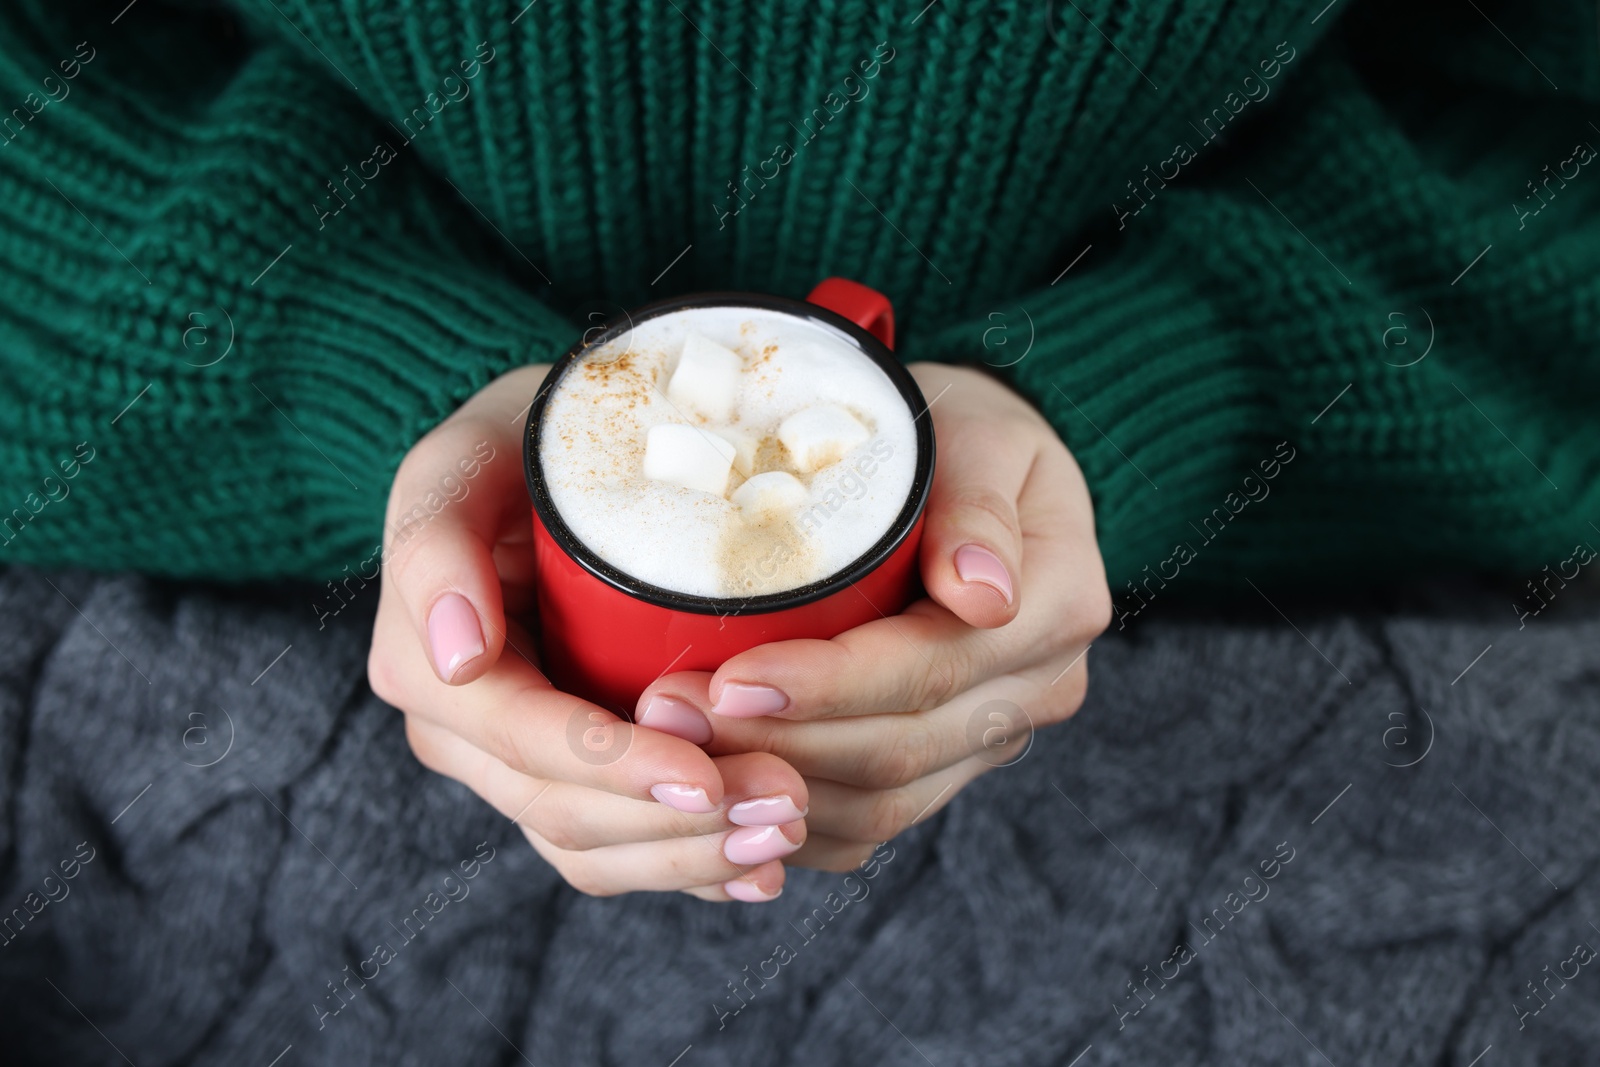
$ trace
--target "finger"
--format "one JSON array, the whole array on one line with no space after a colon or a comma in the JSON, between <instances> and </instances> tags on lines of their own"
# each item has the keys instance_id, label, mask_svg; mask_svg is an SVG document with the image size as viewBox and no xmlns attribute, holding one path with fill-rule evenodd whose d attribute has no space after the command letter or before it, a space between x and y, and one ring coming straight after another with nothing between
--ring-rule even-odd
<instances>
[{"instance_id":1,"label":"finger","mask_svg":"<svg viewBox=\"0 0 1600 1067\"><path fill-rule=\"evenodd\" d=\"M717 755L761 751L781 756L783 770L882 787L923 776L970 755L972 742L960 725L970 706L991 693L986 689L924 715L887 715L857 716L826 725L788 722L772 717L741 719L707 715L710 703L707 672L681 672L657 679L639 698L638 722L696 742ZM765 792L763 798L730 805L732 822L748 823L761 812L786 813L805 806L805 800L780 794L776 782L763 790L743 789L744 796ZM739 791L723 766L725 788L731 795ZM993 691L1011 693L1027 688L1012 684Z\"/></svg>"},{"instance_id":2,"label":"finger","mask_svg":"<svg viewBox=\"0 0 1600 1067\"><path fill-rule=\"evenodd\" d=\"M776 899L782 892L786 877L786 870L782 862L774 861L752 868L737 878L716 885L693 887L683 890L687 894L709 901L721 902L734 901L749 903L763 903Z\"/></svg>"},{"instance_id":3,"label":"finger","mask_svg":"<svg viewBox=\"0 0 1600 1067\"><path fill-rule=\"evenodd\" d=\"M677 811L660 803L637 800L575 784L533 778L519 773L446 729L416 716L407 716L407 738L422 764L435 772L463 783L508 819L535 831L561 849L575 851L621 843L706 835L731 828L722 811L696 815Z\"/></svg>"},{"instance_id":4,"label":"finger","mask_svg":"<svg viewBox=\"0 0 1600 1067\"><path fill-rule=\"evenodd\" d=\"M839 873L847 872L860 867L870 861L880 846L837 838L825 837L809 838L804 846L785 860L786 865L793 867L804 867Z\"/></svg>"},{"instance_id":5,"label":"finger","mask_svg":"<svg viewBox=\"0 0 1600 1067\"><path fill-rule=\"evenodd\" d=\"M386 513L384 594L394 593L404 606L437 677L448 683L459 684L481 676L498 658L503 648L504 608L494 549L516 503L525 498L520 460L519 427L471 403L427 435L410 451L395 477ZM524 384L532 391L540 374L509 375L484 392L511 393Z\"/></svg>"},{"instance_id":6,"label":"finger","mask_svg":"<svg viewBox=\"0 0 1600 1067\"><path fill-rule=\"evenodd\" d=\"M565 783L555 783L540 802L531 806L519 821L566 850L584 850L617 844L712 834L738 827L765 827L798 823L806 817L809 804L809 788L798 772L778 757L764 752L742 752L716 757L713 761L725 787L721 806L709 813L687 813Z\"/></svg>"},{"instance_id":7,"label":"finger","mask_svg":"<svg viewBox=\"0 0 1600 1067\"><path fill-rule=\"evenodd\" d=\"M569 783L540 780L521 775L447 730L414 716L407 716L407 736L420 761L431 770L464 783L508 819L537 832L557 847L567 851L581 851L617 844L711 835L742 825L766 825L803 819L808 789L797 773L776 757L761 752L722 757L715 762L731 790L716 812L697 814L679 812L658 803L640 801ZM791 798L797 794L802 800L798 807Z\"/></svg>"},{"instance_id":8,"label":"finger","mask_svg":"<svg viewBox=\"0 0 1600 1067\"><path fill-rule=\"evenodd\" d=\"M738 827L764 827L796 823L804 819L809 805L809 789L798 773L777 757L760 751L719 757L713 760L724 781L725 798L717 810L706 813L684 813L656 803L646 803L563 782L552 783L537 803L531 803L516 820L567 851L582 851L619 844L711 835Z\"/></svg>"},{"instance_id":9,"label":"finger","mask_svg":"<svg viewBox=\"0 0 1600 1067\"><path fill-rule=\"evenodd\" d=\"M980 757L968 757L952 766L899 787L887 789L869 789L813 777L808 782L812 797L812 809L807 819L809 842L824 839L869 844L890 840L938 812L975 778L995 768L993 764ZM1017 751L1024 752L1027 740L1016 738Z\"/></svg>"},{"instance_id":10,"label":"finger","mask_svg":"<svg viewBox=\"0 0 1600 1067\"><path fill-rule=\"evenodd\" d=\"M1025 749L1031 731L1069 718L1081 703L1086 669L1080 664L1060 686L1049 686L1048 672L1058 669L1053 663L1018 674L1001 675L971 688L953 700L925 711L796 722L772 718L731 721L722 726L709 751L761 751L776 756L810 781L818 778L872 790L897 789L978 756L997 766L1009 762L1013 753Z\"/></svg>"},{"instance_id":11,"label":"finger","mask_svg":"<svg viewBox=\"0 0 1600 1067\"><path fill-rule=\"evenodd\" d=\"M1015 617L1022 592L1023 542L1017 504L1043 438L1031 421L1018 421L1010 410L998 406L991 418L983 418L985 393L963 399L963 403L931 408L939 453L929 496L920 553L921 573L929 596L972 627L989 628L1005 625ZM989 389L992 382L955 378L951 389Z\"/></svg>"},{"instance_id":12,"label":"finger","mask_svg":"<svg viewBox=\"0 0 1600 1067\"><path fill-rule=\"evenodd\" d=\"M762 645L727 660L714 673L709 689L714 733L730 718L761 716L800 719L891 713L931 707L987 678L1080 651L1111 619L1111 602L1090 513L1070 503L1081 490L1082 476L1069 454L1057 443L1042 448L1021 495L1019 515L1028 547L1021 578L1031 592L1008 626L977 630L932 600L917 601L899 616L876 620L826 641L788 641Z\"/></svg>"},{"instance_id":13,"label":"finger","mask_svg":"<svg viewBox=\"0 0 1600 1067\"><path fill-rule=\"evenodd\" d=\"M697 745L704 745L711 741L714 733L712 722L705 712L711 705L708 695L711 673L702 671L683 671L659 677L646 688L637 701L634 718L637 724L681 738Z\"/></svg>"},{"instance_id":14,"label":"finger","mask_svg":"<svg viewBox=\"0 0 1600 1067\"><path fill-rule=\"evenodd\" d=\"M810 801L809 787L799 772L780 757L767 752L748 751L714 757L713 761L724 783L723 811L728 821L736 826L757 827L792 824L806 817Z\"/></svg>"},{"instance_id":15,"label":"finger","mask_svg":"<svg viewBox=\"0 0 1600 1067\"><path fill-rule=\"evenodd\" d=\"M771 716L788 719L810 719L900 712L933 706L1030 653L1017 631L976 631L942 606L923 599L898 616L875 620L827 640L791 640L762 645L727 660L714 673L708 689L716 732L729 719Z\"/></svg>"},{"instance_id":16,"label":"finger","mask_svg":"<svg viewBox=\"0 0 1600 1067\"><path fill-rule=\"evenodd\" d=\"M1024 584L1043 593L1049 599L1043 616L1052 619L1057 630L1081 646L1105 630L1111 619L1111 599L1087 490L1080 468L1062 442L1053 439L1043 444L1019 499L1019 513L1026 549Z\"/></svg>"},{"instance_id":17,"label":"finger","mask_svg":"<svg viewBox=\"0 0 1600 1067\"><path fill-rule=\"evenodd\" d=\"M931 601L920 601L900 616L873 621L827 641L797 640L760 645L723 663L706 690L711 705L697 705L711 721L713 740L706 743L714 752L733 723L760 719L801 721L898 714L935 708L989 680L1055 663L1062 655L1076 656L1109 618L1109 596L1102 589L1079 596L1071 609L1062 602L1077 588L1075 580L1063 577L1060 590L1041 589L1009 627L976 631Z\"/></svg>"},{"instance_id":18,"label":"finger","mask_svg":"<svg viewBox=\"0 0 1600 1067\"><path fill-rule=\"evenodd\" d=\"M655 800L681 811L699 813L714 811L723 802L723 782L710 756L698 747L664 733L635 727L605 709L555 689L524 655L528 636L514 625L506 638L512 650L469 686L446 686L418 656L394 652L415 646L410 620L395 608L380 606L368 672L376 695L407 712L453 732L518 773L534 778L575 783L637 800Z\"/></svg>"},{"instance_id":19,"label":"finger","mask_svg":"<svg viewBox=\"0 0 1600 1067\"><path fill-rule=\"evenodd\" d=\"M673 890L724 884L749 875L757 868L792 854L804 844L806 833L803 821L778 827L740 828L722 834L665 841L630 843L582 851L563 850L524 826L523 831L538 852L575 888L589 895L606 896L641 890Z\"/></svg>"}]
</instances>

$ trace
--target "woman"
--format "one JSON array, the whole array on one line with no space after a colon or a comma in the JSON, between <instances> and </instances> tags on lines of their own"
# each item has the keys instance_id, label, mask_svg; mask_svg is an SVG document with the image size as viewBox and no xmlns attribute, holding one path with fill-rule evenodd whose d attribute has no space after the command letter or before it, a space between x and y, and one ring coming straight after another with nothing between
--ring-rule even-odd
<instances>
[{"instance_id":1,"label":"woman","mask_svg":"<svg viewBox=\"0 0 1600 1067\"><path fill-rule=\"evenodd\" d=\"M361 14L331 0L208 6L148 1L92 15L32 0L4 12L3 279L5 558L233 580L290 577L331 580L318 616L361 598L374 561L385 564L369 670L374 691L403 711L416 755L518 821L537 850L586 893L678 888L709 900L772 900L788 863L847 869L987 769L965 740L972 710L998 696L1046 726L1078 709L1093 636L1171 599L1383 578L1441 565L1527 569L1564 554L1596 511L1593 331L1600 292L1592 115L1600 92L1591 4L1393 10L1346 0L1316 12L1271 5L835 5L435 3ZM832 641L765 645L706 673L664 676L642 697L627 759L596 768L563 744L575 701L545 683L517 620L533 604L517 427L545 367L599 314L672 292L735 287L797 296L834 273L890 293L941 444L921 569L930 598ZM400 526L468 456L488 456L462 498Z\"/></svg>"}]
</instances>

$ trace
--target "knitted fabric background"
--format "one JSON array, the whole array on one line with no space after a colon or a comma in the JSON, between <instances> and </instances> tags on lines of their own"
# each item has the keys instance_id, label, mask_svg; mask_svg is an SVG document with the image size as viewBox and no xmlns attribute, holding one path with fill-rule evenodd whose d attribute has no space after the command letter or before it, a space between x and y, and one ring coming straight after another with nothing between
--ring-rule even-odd
<instances>
[{"instance_id":1,"label":"knitted fabric background","mask_svg":"<svg viewBox=\"0 0 1600 1067\"><path fill-rule=\"evenodd\" d=\"M1599 599L1575 587L1519 631L1501 589L1389 599L1386 617L1329 615L1282 600L1292 619L1169 614L1095 643L1095 681L1083 711L876 853L880 861L851 875L792 869L783 897L764 907L712 904L665 892L595 900L573 891L480 799L411 759L396 715L362 684L369 617L352 608L319 632L300 607L312 588L235 599L133 579L10 571L0 581L0 746L14 757L0 769L1 907L41 908L0 946L0 1025L9 1063L286 1064L704 1064L1325 1064L1411 1063L1490 1064L1581 1065L1600 1034L1600 983L1586 962L1600 947L1600 851L1590 815L1600 803Z\"/></svg>"}]
</instances>

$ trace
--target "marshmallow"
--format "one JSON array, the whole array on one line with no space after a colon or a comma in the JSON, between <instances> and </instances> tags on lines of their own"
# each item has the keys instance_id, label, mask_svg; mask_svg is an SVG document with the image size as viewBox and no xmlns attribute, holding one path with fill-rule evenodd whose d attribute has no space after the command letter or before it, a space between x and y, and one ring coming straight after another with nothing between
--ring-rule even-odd
<instances>
[{"instance_id":1,"label":"marshmallow","mask_svg":"<svg viewBox=\"0 0 1600 1067\"><path fill-rule=\"evenodd\" d=\"M719 435L696 427L680 424L659 424L648 429L643 466L643 472L647 478L721 496L726 492L729 474L736 451L735 446Z\"/></svg>"},{"instance_id":2,"label":"marshmallow","mask_svg":"<svg viewBox=\"0 0 1600 1067\"><path fill-rule=\"evenodd\" d=\"M730 497L732 502L743 510L751 512L767 512L797 509L808 500L809 494L804 484L788 472L772 471L754 475L737 488Z\"/></svg>"},{"instance_id":3,"label":"marshmallow","mask_svg":"<svg viewBox=\"0 0 1600 1067\"><path fill-rule=\"evenodd\" d=\"M696 332L689 332L668 383L667 396L672 403L716 421L726 422L732 418L738 398L743 361L738 354Z\"/></svg>"},{"instance_id":4,"label":"marshmallow","mask_svg":"<svg viewBox=\"0 0 1600 1067\"><path fill-rule=\"evenodd\" d=\"M837 462L850 450L870 437L869 431L845 408L832 404L823 404L805 408L785 418L778 429L778 437L793 457L797 467L803 472L810 472Z\"/></svg>"},{"instance_id":5,"label":"marshmallow","mask_svg":"<svg viewBox=\"0 0 1600 1067\"><path fill-rule=\"evenodd\" d=\"M760 443L756 437L740 429L733 427L717 427L714 432L735 446L736 452L733 462L734 469L747 478L754 474L756 458Z\"/></svg>"}]
</instances>

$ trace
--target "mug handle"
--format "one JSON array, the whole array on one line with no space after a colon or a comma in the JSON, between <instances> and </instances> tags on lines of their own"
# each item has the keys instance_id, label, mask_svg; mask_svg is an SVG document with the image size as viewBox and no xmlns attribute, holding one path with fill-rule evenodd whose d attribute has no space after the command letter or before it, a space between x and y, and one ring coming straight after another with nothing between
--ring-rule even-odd
<instances>
[{"instance_id":1,"label":"mug handle","mask_svg":"<svg viewBox=\"0 0 1600 1067\"><path fill-rule=\"evenodd\" d=\"M859 283L840 277L830 277L818 284L806 298L808 302L819 305L848 319L865 329L890 349L894 349L894 322L892 304L885 295Z\"/></svg>"}]
</instances>

